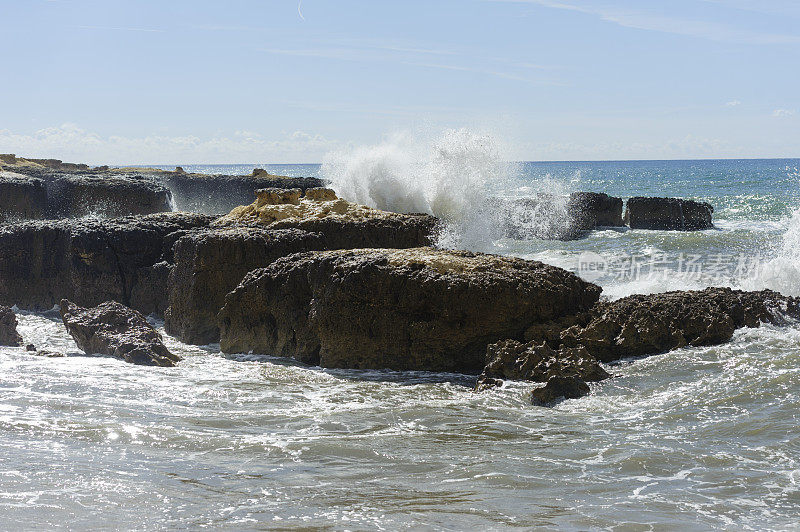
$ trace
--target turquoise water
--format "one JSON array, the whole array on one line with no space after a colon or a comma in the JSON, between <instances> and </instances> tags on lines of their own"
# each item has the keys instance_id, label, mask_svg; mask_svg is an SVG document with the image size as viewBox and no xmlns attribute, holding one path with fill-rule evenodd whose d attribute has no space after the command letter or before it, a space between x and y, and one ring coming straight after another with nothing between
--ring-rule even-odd
<instances>
[{"instance_id":1,"label":"turquoise water","mask_svg":"<svg viewBox=\"0 0 800 532\"><path fill-rule=\"evenodd\" d=\"M236 530L297 529L374 530L426 529L675 530L795 530L800 509L800 327L742 329L724 346L685 349L606 367L615 378L592 385L592 395L548 408L532 407L526 398L532 384L511 382L487 393L472 393L470 377L441 374L321 370L270 357L222 356L217 346L191 347L167 337L168 346L186 359L175 368L138 367L111 358L82 356L56 317L21 313L21 334L41 348L64 350L66 358L42 360L20 349L0 348L0 529L213 529ZM788 293L799 288L795 256L799 238L797 160L743 161L536 163L502 166L500 176L458 164L432 176L452 203L416 186L407 165L357 164L345 172L317 165L269 166L271 173L333 177L336 187L369 195L447 214L459 242L481 249L539 259L576 270L581 254L590 251L612 259L668 253L700 254L702 265L711 265L713 253L757 257L761 270L758 277L688 275L674 267L653 278L599 280L607 297L713 284L753 287L782 285ZM715 206L715 229L697 232L601 230L573 242L498 238L468 216L470 207L481 203L469 174L480 177L487 196L519 196L536 191L594 190L619 195L668 195L703 199ZM254 166L183 166L187 170L248 174Z\"/></svg>"}]
</instances>

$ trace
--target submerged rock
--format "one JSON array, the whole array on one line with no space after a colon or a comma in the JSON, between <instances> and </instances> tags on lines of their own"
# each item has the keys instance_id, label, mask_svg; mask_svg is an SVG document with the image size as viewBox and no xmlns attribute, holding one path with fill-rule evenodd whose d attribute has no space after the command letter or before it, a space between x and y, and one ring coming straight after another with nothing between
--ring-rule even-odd
<instances>
[{"instance_id":1,"label":"submerged rock","mask_svg":"<svg viewBox=\"0 0 800 532\"><path fill-rule=\"evenodd\" d=\"M13 220L30 219L42 219L47 211L47 195L44 181L34 177L30 177L15 173L0 171L0 222Z\"/></svg>"},{"instance_id":2,"label":"submerged rock","mask_svg":"<svg viewBox=\"0 0 800 532\"><path fill-rule=\"evenodd\" d=\"M0 306L0 346L8 346L17 347L22 345L22 338L17 331L17 319L15 314L12 309L4 306Z\"/></svg>"},{"instance_id":3,"label":"submerged rock","mask_svg":"<svg viewBox=\"0 0 800 532\"><path fill-rule=\"evenodd\" d=\"M80 349L89 354L105 354L134 364L171 367L181 360L179 356L172 354L163 343L161 335L150 325L142 314L116 302L110 301L89 309L80 307L67 300L61 300L61 314L64 324Z\"/></svg>"},{"instance_id":4,"label":"submerged rock","mask_svg":"<svg viewBox=\"0 0 800 532\"><path fill-rule=\"evenodd\" d=\"M693 230L707 229L713 227L712 219L713 207L708 203L676 198L634 197L628 200L625 216L625 223L634 229L682 230L686 231Z\"/></svg>"},{"instance_id":5,"label":"submerged rock","mask_svg":"<svg viewBox=\"0 0 800 532\"><path fill-rule=\"evenodd\" d=\"M29 221L0 227L0 304L14 305L33 310L49 310L62 299L69 299L81 305L92 306L108 300L114 300L146 313L163 313L166 307L168 266L164 261L171 260L171 247L179 231L208 225L213 218L201 215L182 213L165 213L153 215L104 220Z\"/></svg>"},{"instance_id":6,"label":"submerged rock","mask_svg":"<svg viewBox=\"0 0 800 532\"><path fill-rule=\"evenodd\" d=\"M560 337L566 346L583 346L598 360L606 362L623 358L659 353L686 346L718 345L729 341L736 329L743 327L757 327L760 323L784 324L791 319L800 317L800 298L791 298L769 290L745 292L728 288L709 288L701 291L684 291L647 295L633 295L616 301L599 303L592 311L592 320L584 327L577 325L565 330Z\"/></svg>"},{"instance_id":7,"label":"submerged rock","mask_svg":"<svg viewBox=\"0 0 800 532\"><path fill-rule=\"evenodd\" d=\"M217 316L223 305L225 296L237 286L248 272L269 265L278 258L303 251L324 249L322 235L294 229L272 230L249 227L226 227L187 232L176 241L174 248L174 266L169 278L169 307L165 315L165 327L168 333L187 343L201 345L219 341L219 331Z\"/></svg>"},{"instance_id":8,"label":"submerged rock","mask_svg":"<svg viewBox=\"0 0 800 532\"><path fill-rule=\"evenodd\" d=\"M267 188L256 191L257 200L253 204L237 207L214 223L218 226L241 225L254 225L272 229L295 228L324 235L328 249L343 249L384 247L389 248L406 248L430 245L438 224L437 219L426 214L401 214L378 210L337 198L332 189L314 188L308 190Z\"/></svg>"},{"instance_id":9,"label":"submerged rock","mask_svg":"<svg viewBox=\"0 0 800 532\"><path fill-rule=\"evenodd\" d=\"M479 378L475 389L479 390L501 384L503 379L522 380L545 382L555 376L575 376L585 381L599 381L611 377L584 347L553 349L545 343L529 342L524 344L514 340L505 340L488 346L486 356L487 364Z\"/></svg>"},{"instance_id":10,"label":"submerged rock","mask_svg":"<svg viewBox=\"0 0 800 532\"><path fill-rule=\"evenodd\" d=\"M533 323L546 321L588 309L598 298L601 289L564 270L537 262L467 252L419 248L411 249L364 249L302 253L279 259L266 268L251 272L227 298L220 314L221 346L224 352L251 352L291 357L307 363L336 368L386 368L400 370L450 371L478 374L485 363L486 346L501 339L519 337Z\"/></svg>"},{"instance_id":11,"label":"submerged rock","mask_svg":"<svg viewBox=\"0 0 800 532\"><path fill-rule=\"evenodd\" d=\"M542 387L534 389L531 393L531 401L533 405L544 406L549 405L555 402L560 398L569 399L579 398L590 393L590 389L587 383L577 376L554 376L549 378L546 385Z\"/></svg>"}]
</instances>

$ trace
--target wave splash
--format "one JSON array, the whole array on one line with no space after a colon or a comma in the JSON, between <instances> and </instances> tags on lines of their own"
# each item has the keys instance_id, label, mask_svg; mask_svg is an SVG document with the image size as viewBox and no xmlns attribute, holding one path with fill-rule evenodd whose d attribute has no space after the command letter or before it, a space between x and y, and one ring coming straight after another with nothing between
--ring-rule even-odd
<instances>
[{"instance_id":1,"label":"wave splash","mask_svg":"<svg viewBox=\"0 0 800 532\"><path fill-rule=\"evenodd\" d=\"M487 251L492 249L493 242L509 234L534 234L539 237L551 231L558 231L566 216L566 199L562 202L558 194L566 189L549 178L534 186L520 179L520 166L504 158L504 147L495 137L463 128L446 130L435 139L420 139L408 134L395 135L380 143L327 154L320 171L340 197L386 211L410 213L414 212L434 215L446 224L437 244L443 247ZM546 191L557 199L537 209L515 203L509 191L516 191L516 195L528 195Z\"/></svg>"},{"instance_id":2,"label":"wave splash","mask_svg":"<svg viewBox=\"0 0 800 532\"><path fill-rule=\"evenodd\" d=\"M787 223L787 228L773 258L765 261L760 265L758 273L754 278L743 280L741 284L743 289L750 290L771 289L790 296L800 296L800 207L793 212Z\"/></svg>"}]
</instances>

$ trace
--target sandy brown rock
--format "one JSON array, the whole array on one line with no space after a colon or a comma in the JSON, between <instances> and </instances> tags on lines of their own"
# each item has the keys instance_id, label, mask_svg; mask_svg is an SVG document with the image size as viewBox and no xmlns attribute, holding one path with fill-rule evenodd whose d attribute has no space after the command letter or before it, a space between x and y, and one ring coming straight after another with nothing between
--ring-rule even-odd
<instances>
[{"instance_id":1,"label":"sandy brown rock","mask_svg":"<svg viewBox=\"0 0 800 532\"><path fill-rule=\"evenodd\" d=\"M169 307L165 315L165 327L168 333L187 343L201 345L219 341L219 331L217 316L223 305L226 294L235 289L248 272L267 266L277 259L298 252L324 249L324 243L321 235L295 229L281 230L268 230L251 227L225 227L188 232L176 241L174 248L174 266L169 278Z\"/></svg>"},{"instance_id":2,"label":"sandy brown rock","mask_svg":"<svg viewBox=\"0 0 800 532\"><path fill-rule=\"evenodd\" d=\"M169 351L164 344L160 334L150 325L142 314L115 302L106 302L89 309L80 307L66 300L61 300L61 314L64 324L80 349L89 354L105 354L134 364L170 367L182 359Z\"/></svg>"},{"instance_id":3,"label":"sandy brown rock","mask_svg":"<svg viewBox=\"0 0 800 532\"><path fill-rule=\"evenodd\" d=\"M22 345L22 338L17 331L17 319L15 314L12 309L4 306L0 306L0 346L8 346L17 347Z\"/></svg>"},{"instance_id":4,"label":"sandy brown rock","mask_svg":"<svg viewBox=\"0 0 800 532\"><path fill-rule=\"evenodd\" d=\"M302 195L301 189L287 190L268 188L256 191L257 200L251 204L238 207L215 222L215 226L252 225L273 229L295 228L324 235L328 249L346 249L379 247L394 248L405 248L431 245L439 223L434 217L422 214L401 214L383 211L356 204L337 198L332 190L323 188L309 189Z\"/></svg>"},{"instance_id":5,"label":"sandy brown rock","mask_svg":"<svg viewBox=\"0 0 800 532\"><path fill-rule=\"evenodd\" d=\"M484 365L487 344L506 338L519 338L532 323L546 321L587 309L599 298L599 288L562 269L535 262L467 252L419 248L402 250L366 249L303 253L277 260L267 268L251 272L227 298L220 314L221 346L224 352L252 352L291 357L325 367L348 368L386 368L402 370L453 371L478 374Z\"/></svg>"},{"instance_id":6,"label":"sandy brown rock","mask_svg":"<svg viewBox=\"0 0 800 532\"><path fill-rule=\"evenodd\" d=\"M575 376L585 381L599 381L611 377L583 346L572 348L562 347L556 350L544 343L538 344L534 342L523 343L513 340L505 340L488 346L486 356L487 364L479 378L475 389L479 390L502 384L502 379L527 380L537 382L547 382L552 376Z\"/></svg>"}]
</instances>

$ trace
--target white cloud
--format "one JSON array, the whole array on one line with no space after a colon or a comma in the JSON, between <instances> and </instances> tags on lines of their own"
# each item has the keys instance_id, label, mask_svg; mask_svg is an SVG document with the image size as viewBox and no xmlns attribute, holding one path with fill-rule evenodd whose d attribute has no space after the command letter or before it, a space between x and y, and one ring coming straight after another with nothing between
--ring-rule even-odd
<instances>
[{"instance_id":1,"label":"white cloud","mask_svg":"<svg viewBox=\"0 0 800 532\"><path fill-rule=\"evenodd\" d=\"M206 138L191 135L179 136L150 135L145 137L103 136L85 130L74 124L64 124L58 127L49 127L30 134L15 133L8 130L0 130L0 153L15 153L20 156L57 158L65 161L95 164L113 164L250 163L277 163L310 162L321 160L323 154L342 145L319 135L298 131L285 133L278 138L266 138L252 131L238 131L228 136L217 136Z\"/></svg>"},{"instance_id":2,"label":"white cloud","mask_svg":"<svg viewBox=\"0 0 800 532\"><path fill-rule=\"evenodd\" d=\"M796 111L792 109L775 109L772 114L773 117L780 118L784 118L792 116L796 113Z\"/></svg>"},{"instance_id":3,"label":"white cloud","mask_svg":"<svg viewBox=\"0 0 800 532\"><path fill-rule=\"evenodd\" d=\"M735 107L741 105L742 102L738 100L733 100L726 102L725 106L726 105L728 107Z\"/></svg>"}]
</instances>

